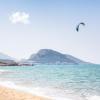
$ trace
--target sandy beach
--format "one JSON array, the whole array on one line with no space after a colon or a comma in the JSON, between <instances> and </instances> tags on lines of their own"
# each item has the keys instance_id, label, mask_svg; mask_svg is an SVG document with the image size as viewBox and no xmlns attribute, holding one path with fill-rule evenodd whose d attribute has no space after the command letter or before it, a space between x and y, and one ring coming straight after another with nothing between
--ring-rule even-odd
<instances>
[{"instance_id":1,"label":"sandy beach","mask_svg":"<svg viewBox=\"0 0 100 100\"><path fill-rule=\"evenodd\" d=\"M36 96L34 96L30 94L19 91L15 90L16 89L12 89L5 87L0 86L0 100L50 100L42 97Z\"/></svg>"}]
</instances>

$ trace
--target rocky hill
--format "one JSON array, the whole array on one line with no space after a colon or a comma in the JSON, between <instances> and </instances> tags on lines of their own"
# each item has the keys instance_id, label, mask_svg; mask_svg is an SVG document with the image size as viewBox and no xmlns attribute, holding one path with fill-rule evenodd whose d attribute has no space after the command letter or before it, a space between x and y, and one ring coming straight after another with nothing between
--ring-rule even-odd
<instances>
[{"instance_id":1,"label":"rocky hill","mask_svg":"<svg viewBox=\"0 0 100 100\"><path fill-rule=\"evenodd\" d=\"M64 54L61 53L50 49L43 49L39 50L36 54L32 54L28 60L29 62L30 60L32 64L33 61L33 63L38 64L83 64L87 63L83 61L70 55Z\"/></svg>"},{"instance_id":2,"label":"rocky hill","mask_svg":"<svg viewBox=\"0 0 100 100\"><path fill-rule=\"evenodd\" d=\"M1 53L0 54L0 66L10 66L19 65L14 61L15 59L5 54Z\"/></svg>"}]
</instances>

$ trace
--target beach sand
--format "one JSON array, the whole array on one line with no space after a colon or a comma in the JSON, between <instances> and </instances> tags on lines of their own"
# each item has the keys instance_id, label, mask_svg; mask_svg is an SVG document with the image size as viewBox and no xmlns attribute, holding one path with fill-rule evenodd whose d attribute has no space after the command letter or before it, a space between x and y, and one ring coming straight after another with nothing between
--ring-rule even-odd
<instances>
[{"instance_id":1,"label":"beach sand","mask_svg":"<svg viewBox=\"0 0 100 100\"><path fill-rule=\"evenodd\" d=\"M47 99L42 97L36 96L26 93L19 91L17 91L17 90L4 87L0 86L0 100L49 100L51 99Z\"/></svg>"}]
</instances>

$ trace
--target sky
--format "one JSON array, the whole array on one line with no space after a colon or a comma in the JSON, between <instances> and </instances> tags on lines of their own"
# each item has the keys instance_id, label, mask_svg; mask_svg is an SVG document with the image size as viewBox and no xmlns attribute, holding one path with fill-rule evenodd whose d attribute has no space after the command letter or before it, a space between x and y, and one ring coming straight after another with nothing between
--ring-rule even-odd
<instances>
[{"instance_id":1,"label":"sky","mask_svg":"<svg viewBox=\"0 0 100 100\"><path fill-rule=\"evenodd\" d=\"M26 58L27 59L31 54L35 53L40 49L52 49L60 52L65 54L69 54L86 61L95 63L100 64L100 0L0 0L0 52L4 53L18 59ZM75 29L78 23L81 23L79 22L83 22L87 25L83 26L80 26L80 29L78 33Z\"/></svg>"}]
</instances>

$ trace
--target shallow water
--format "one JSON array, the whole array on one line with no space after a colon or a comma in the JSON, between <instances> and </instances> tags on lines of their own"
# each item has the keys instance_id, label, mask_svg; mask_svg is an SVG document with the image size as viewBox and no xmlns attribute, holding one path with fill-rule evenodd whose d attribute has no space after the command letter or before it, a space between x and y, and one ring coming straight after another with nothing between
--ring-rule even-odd
<instances>
[{"instance_id":1,"label":"shallow water","mask_svg":"<svg viewBox=\"0 0 100 100\"><path fill-rule=\"evenodd\" d=\"M35 66L16 66L0 67L0 76L1 84L3 84L13 87L15 86L19 86L20 89L27 91L34 94L45 95L54 98L54 100L91 100L95 100L94 97L97 100L100 100L100 65L37 65ZM3 83L2 82L3 80Z\"/></svg>"}]
</instances>

